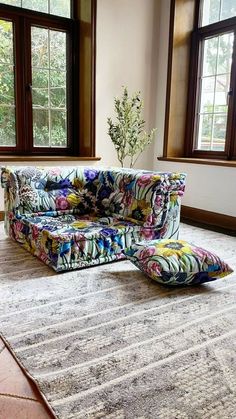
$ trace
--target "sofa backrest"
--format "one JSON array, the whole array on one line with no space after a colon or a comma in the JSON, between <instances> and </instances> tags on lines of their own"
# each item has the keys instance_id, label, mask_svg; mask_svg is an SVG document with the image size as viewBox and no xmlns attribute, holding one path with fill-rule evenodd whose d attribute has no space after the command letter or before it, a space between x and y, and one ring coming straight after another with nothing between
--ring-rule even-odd
<instances>
[{"instance_id":1,"label":"sofa backrest","mask_svg":"<svg viewBox=\"0 0 236 419\"><path fill-rule=\"evenodd\" d=\"M53 211L72 211L76 209L81 213L89 213L95 209L96 196L98 180L98 171L91 168L76 167L67 167L63 168L53 167L10 167L6 168L2 168L1 181L2 185L10 195L12 209L19 214L24 214Z\"/></svg>"},{"instance_id":2,"label":"sofa backrest","mask_svg":"<svg viewBox=\"0 0 236 419\"><path fill-rule=\"evenodd\" d=\"M153 172L130 169L87 167L66 167L62 168L34 167L16 167L2 168L1 175L1 182L5 190L6 211L11 211L18 215L26 214L52 212L58 211L63 212L75 212L82 215L86 214L109 215L115 214L123 218L131 219L135 222L150 226L156 225L160 222L164 209L171 194L183 195L185 183L185 174Z\"/></svg>"}]
</instances>

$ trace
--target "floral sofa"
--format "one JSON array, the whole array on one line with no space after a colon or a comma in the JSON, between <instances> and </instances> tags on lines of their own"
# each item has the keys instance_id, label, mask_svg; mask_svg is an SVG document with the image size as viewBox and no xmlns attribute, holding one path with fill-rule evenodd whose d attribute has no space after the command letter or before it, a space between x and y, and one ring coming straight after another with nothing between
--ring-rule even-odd
<instances>
[{"instance_id":1,"label":"floral sofa","mask_svg":"<svg viewBox=\"0 0 236 419\"><path fill-rule=\"evenodd\" d=\"M19 243L26 249L57 271L69 270L103 263L124 258L122 251L128 248L135 242L142 240L151 240L157 238L178 238L180 207L180 199L183 194L185 185L185 174L153 172L114 168L74 167L55 168L43 167L6 167L1 169L1 183L5 191L5 228L8 235Z\"/></svg>"}]
</instances>

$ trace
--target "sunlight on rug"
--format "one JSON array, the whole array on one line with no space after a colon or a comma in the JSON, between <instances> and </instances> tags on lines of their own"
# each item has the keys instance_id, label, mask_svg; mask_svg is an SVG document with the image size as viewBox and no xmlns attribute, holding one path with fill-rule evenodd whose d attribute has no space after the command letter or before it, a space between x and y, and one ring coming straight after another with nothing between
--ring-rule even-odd
<instances>
[{"instance_id":1,"label":"sunlight on rug","mask_svg":"<svg viewBox=\"0 0 236 419\"><path fill-rule=\"evenodd\" d=\"M184 419L217 418L224 419L235 418L236 402L236 274L208 284L187 288L169 289L149 280L128 261L124 261L56 275L52 270L4 236L1 224L0 237L0 330L21 363L37 383L58 418L94 419L106 417L110 419L137 418ZM236 270L236 238L186 225L181 225L180 237L216 252Z\"/></svg>"}]
</instances>

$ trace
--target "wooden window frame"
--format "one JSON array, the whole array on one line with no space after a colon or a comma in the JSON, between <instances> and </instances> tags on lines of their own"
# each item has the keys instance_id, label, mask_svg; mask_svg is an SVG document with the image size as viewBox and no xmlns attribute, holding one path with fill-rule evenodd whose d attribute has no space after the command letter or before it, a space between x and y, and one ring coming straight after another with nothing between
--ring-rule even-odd
<instances>
[{"instance_id":1,"label":"wooden window frame","mask_svg":"<svg viewBox=\"0 0 236 419\"><path fill-rule=\"evenodd\" d=\"M189 81L187 108L185 146L185 157L207 159L230 160L236 160L236 17L231 18L201 27L199 25L201 14L201 7L200 9L201 0L196 0L195 21L195 26L192 33L191 42ZM229 97L228 106L228 112L226 136L225 149L224 151L208 151L195 149L197 129L197 125L196 112L199 105L200 96L198 82L201 73L203 53L202 52L203 41L207 38L225 32L234 32L235 39L234 37L233 55L231 75L230 88L232 92Z\"/></svg>"},{"instance_id":2,"label":"wooden window frame","mask_svg":"<svg viewBox=\"0 0 236 419\"><path fill-rule=\"evenodd\" d=\"M82 158L95 158L95 49L96 0L91 0L91 25L90 29L91 51L91 72L89 81L90 85L90 109L86 118L80 116L78 104L80 101L80 91L82 91L79 80L81 77L80 72L83 73L82 62L79 46L84 33L80 33L80 23L79 18L81 5L79 0L71 0L72 18L66 18L6 5L0 4L0 18L12 21L14 25L14 32L15 86L16 128L17 143L16 147L0 147L0 152L1 156L31 156L37 158L37 156L68 156ZM32 120L31 69L31 41L30 36L31 26L36 26L44 28L61 30L67 33L67 69L68 73L67 80L67 133L68 147L33 147L33 138L32 131L33 127ZM80 133L85 124L91 128L87 129L90 133L89 138L84 138Z\"/></svg>"}]
</instances>

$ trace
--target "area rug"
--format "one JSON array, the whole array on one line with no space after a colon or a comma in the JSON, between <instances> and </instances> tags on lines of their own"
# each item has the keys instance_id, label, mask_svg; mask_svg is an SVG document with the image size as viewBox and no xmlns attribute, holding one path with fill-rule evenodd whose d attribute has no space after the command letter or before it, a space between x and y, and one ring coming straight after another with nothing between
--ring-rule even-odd
<instances>
[{"instance_id":1,"label":"area rug","mask_svg":"<svg viewBox=\"0 0 236 419\"><path fill-rule=\"evenodd\" d=\"M0 252L0 331L23 367L35 381L58 418L95 419L101 418L116 419L203 419L235 419L236 405L236 274L209 284L186 288L168 289L149 280L128 261L124 261L67 273L57 274L5 237L1 229ZM188 226L181 225L181 237L215 251L227 261L232 267L236 269L236 238Z\"/></svg>"}]
</instances>

